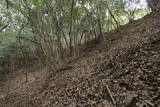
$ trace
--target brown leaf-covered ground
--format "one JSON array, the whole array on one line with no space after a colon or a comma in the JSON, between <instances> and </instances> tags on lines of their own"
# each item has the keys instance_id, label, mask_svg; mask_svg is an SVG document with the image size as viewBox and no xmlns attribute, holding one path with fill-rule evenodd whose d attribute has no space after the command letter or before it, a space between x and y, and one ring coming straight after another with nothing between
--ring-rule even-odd
<instances>
[{"instance_id":1,"label":"brown leaf-covered ground","mask_svg":"<svg viewBox=\"0 0 160 107\"><path fill-rule=\"evenodd\" d=\"M143 18L123 26L115 30L104 34L108 40L105 43L97 42L97 40L93 40L82 46L81 51L81 57L71 62L67 65L68 69L64 70L61 70L57 73L46 78L46 76L41 76L38 78L29 82L30 83L24 83L17 88L14 88L13 92L8 94L7 96L4 95L0 100L0 107L156 107L160 106L160 17L159 13L151 14Z\"/></svg>"}]
</instances>

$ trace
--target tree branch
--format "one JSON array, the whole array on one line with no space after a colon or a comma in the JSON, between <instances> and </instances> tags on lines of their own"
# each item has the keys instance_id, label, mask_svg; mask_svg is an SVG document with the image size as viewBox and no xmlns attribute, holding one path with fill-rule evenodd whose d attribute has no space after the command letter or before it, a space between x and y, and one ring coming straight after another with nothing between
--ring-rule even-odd
<instances>
[{"instance_id":1,"label":"tree branch","mask_svg":"<svg viewBox=\"0 0 160 107\"><path fill-rule=\"evenodd\" d=\"M0 32L1 32L10 25L8 24L2 27L0 27Z\"/></svg>"}]
</instances>

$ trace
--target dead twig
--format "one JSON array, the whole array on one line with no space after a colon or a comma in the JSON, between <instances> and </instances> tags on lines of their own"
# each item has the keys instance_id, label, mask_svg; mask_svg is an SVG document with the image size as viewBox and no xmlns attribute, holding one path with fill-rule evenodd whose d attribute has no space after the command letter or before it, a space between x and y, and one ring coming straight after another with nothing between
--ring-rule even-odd
<instances>
[{"instance_id":1,"label":"dead twig","mask_svg":"<svg viewBox=\"0 0 160 107\"><path fill-rule=\"evenodd\" d=\"M147 100L143 100L143 101L152 107L156 106L155 105L149 101Z\"/></svg>"},{"instance_id":2,"label":"dead twig","mask_svg":"<svg viewBox=\"0 0 160 107\"><path fill-rule=\"evenodd\" d=\"M109 95L111 99L113 104L115 105L117 103L115 101L109 88L108 85L106 87Z\"/></svg>"}]
</instances>

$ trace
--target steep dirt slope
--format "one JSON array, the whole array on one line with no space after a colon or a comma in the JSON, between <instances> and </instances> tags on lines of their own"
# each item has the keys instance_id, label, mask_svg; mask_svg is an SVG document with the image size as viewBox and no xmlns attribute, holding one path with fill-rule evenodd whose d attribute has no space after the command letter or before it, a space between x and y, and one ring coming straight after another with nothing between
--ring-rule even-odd
<instances>
[{"instance_id":1,"label":"steep dirt slope","mask_svg":"<svg viewBox=\"0 0 160 107\"><path fill-rule=\"evenodd\" d=\"M0 107L54 107L111 107L113 106L122 107L126 106L131 107L144 107L142 106L152 107L159 106L160 102L160 36L160 14L151 14L141 19L120 27L119 29L106 33L105 34L107 39L106 43L102 43L97 40L93 40L82 46L82 51L83 57L69 63L70 69L62 71L51 76L46 79L42 78L36 80L23 89L23 87L15 91L6 97L0 99Z\"/></svg>"}]
</instances>

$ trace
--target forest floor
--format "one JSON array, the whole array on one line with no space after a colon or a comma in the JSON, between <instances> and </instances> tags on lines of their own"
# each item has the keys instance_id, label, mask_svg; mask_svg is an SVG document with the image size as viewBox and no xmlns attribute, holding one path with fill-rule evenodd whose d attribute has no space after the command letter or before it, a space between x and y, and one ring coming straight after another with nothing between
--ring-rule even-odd
<instances>
[{"instance_id":1,"label":"forest floor","mask_svg":"<svg viewBox=\"0 0 160 107\"><path fill-rule=\"evenodd\" d=\"M45 70L33 70L37 73L36 76L38 77L33 76L29 76L29 82L27 83L23 82L25 79L19 71L13 79L11 79L12 83L11 92L5 95L6 88L0 88L0 107L160 107L160 19L160 14L150 14L141 19L137 20L126 25L122 26L115 30L110 32L104 33L107 40L105 43L97 42L97 40L93 40L82 46L81 51L81 57L74 61L68 64L69 69L65 70L49 76L45 76ZM5 84L0 87L7 87ZM35 73L30 73L32 75Z\"/></svg>"}]
</instances>

